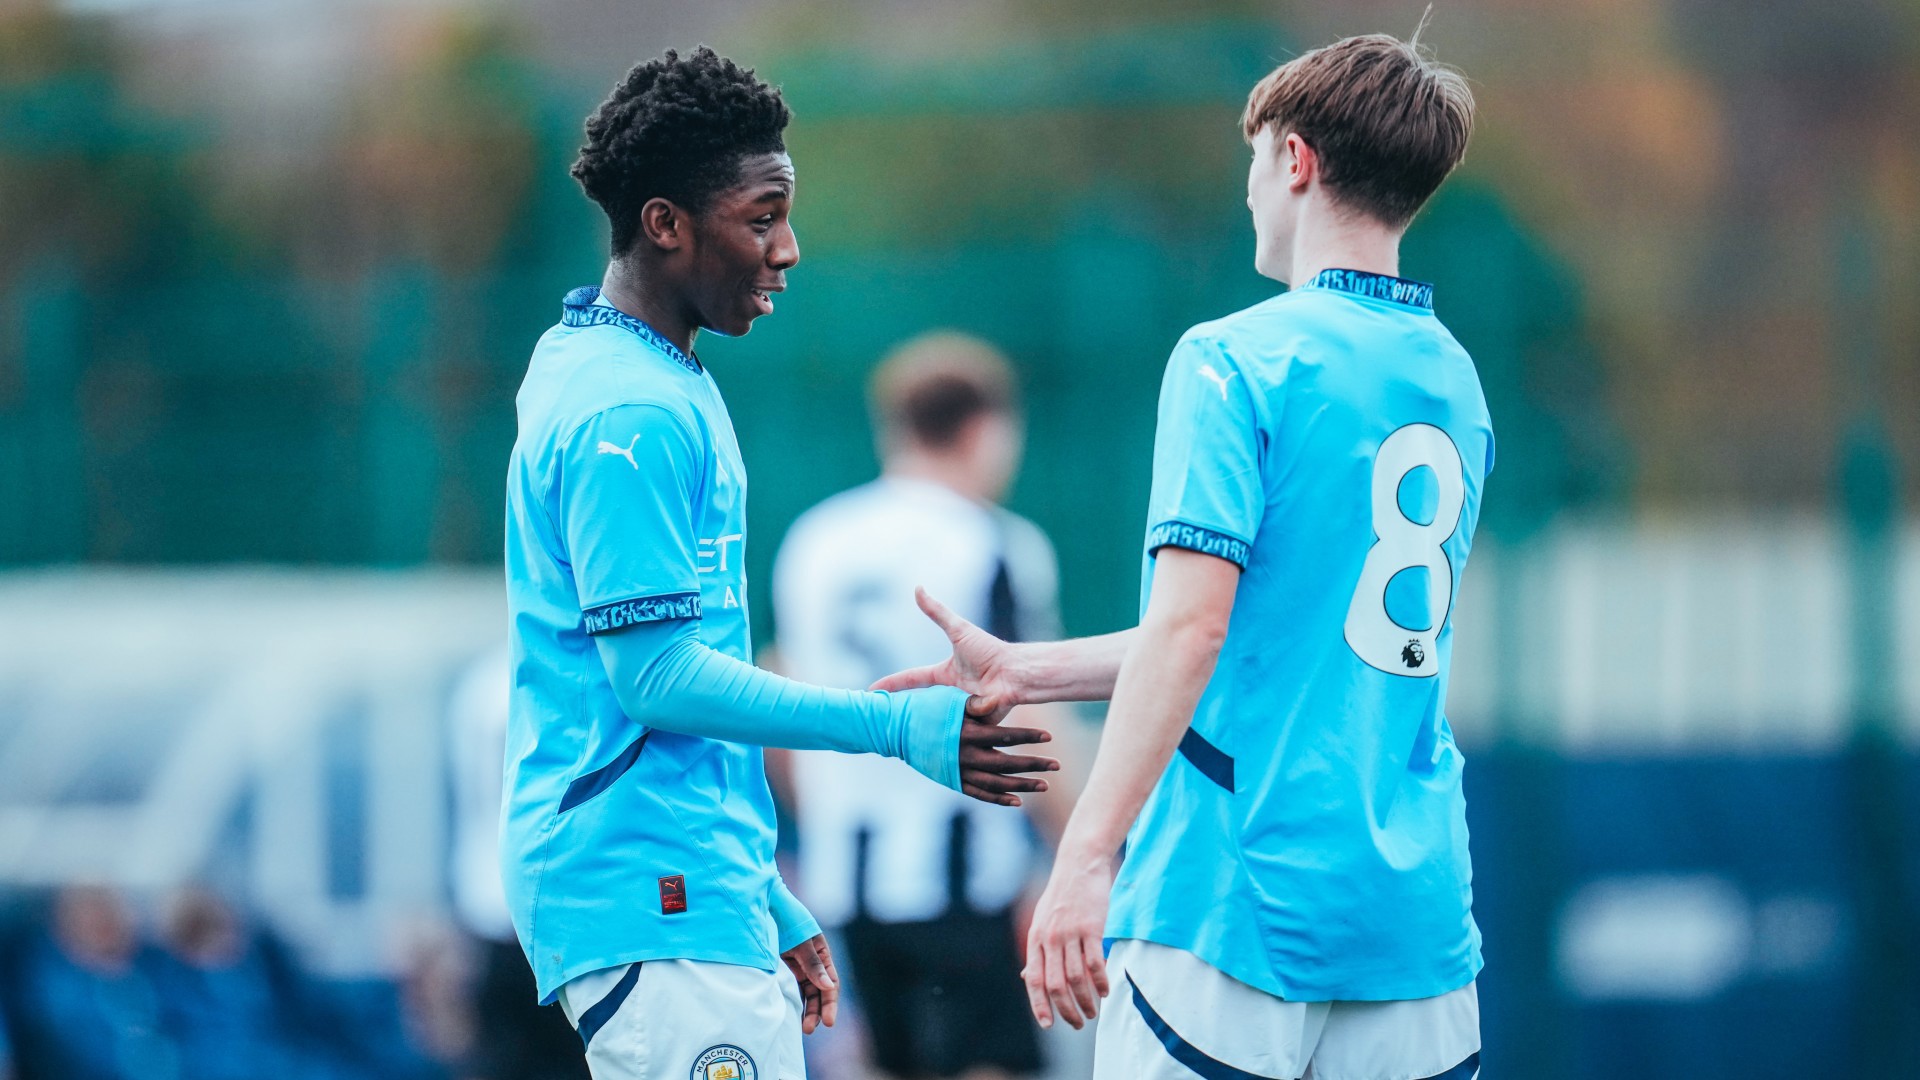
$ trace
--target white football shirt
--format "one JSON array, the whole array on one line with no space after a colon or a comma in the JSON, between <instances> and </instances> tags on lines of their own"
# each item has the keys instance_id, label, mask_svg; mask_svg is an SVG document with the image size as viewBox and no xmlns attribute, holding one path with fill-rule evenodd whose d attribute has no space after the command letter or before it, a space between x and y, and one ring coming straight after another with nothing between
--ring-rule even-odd
<instances>
[{"instance_id":1,"label":"white football shirt","mask_svg":"<svg viewBox=\"0 0 1920 1080\"><path fill-rule=\"evenodd\" d=\"M920 584L959 614L1006 638L1043 641L1059 636L1056 564L1052 545L1032 522L929 481L885 477L827 499L795 521L778 554L772 575L781 653L789 675L818 684L861 689L887 673L943 660L951 651L943 632L916 607L913 589ZM1021 810L989 805L927 782L904 763L875 756L812 751L795 753L802 896L822 925L842 925L861 912L883 923L937 918L959 902L976 913L994 913L1012 904L1033 867L1035 841Z\"/></svg>"}]
</instances>

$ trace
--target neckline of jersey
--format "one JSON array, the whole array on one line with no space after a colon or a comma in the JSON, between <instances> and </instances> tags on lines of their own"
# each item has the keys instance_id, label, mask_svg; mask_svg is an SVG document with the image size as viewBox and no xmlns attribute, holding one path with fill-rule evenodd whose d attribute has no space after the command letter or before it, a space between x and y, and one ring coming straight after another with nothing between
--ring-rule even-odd
<instances>
[{"instance_id":1,"label":"neckline of jersey","mask_svg":"<svg viewBox=\"0 0 1920 1080\"><path fill-rule=\"evenodd\" d=\"M1307 289L1327 289L1429 311L1433 309L1433 284L1378 273L1340 268L1329 268L1322 271L1300 288Z\"/></svg>"},{"instance_id":2,"label":"neckline of jersey","mask_svg":"<svg viewBox=\"0 0 1920 1080\"><path fill-rule=\"evenodd\" d=\"M690 356L649 324L613 306L595 303L601 295L598 287L584 286L569 291L563 299L562 324L573 327L607 324L615 325L627 330L689 371L699 374L704 371L698 360Z\"/></svg>"}]
</instances>

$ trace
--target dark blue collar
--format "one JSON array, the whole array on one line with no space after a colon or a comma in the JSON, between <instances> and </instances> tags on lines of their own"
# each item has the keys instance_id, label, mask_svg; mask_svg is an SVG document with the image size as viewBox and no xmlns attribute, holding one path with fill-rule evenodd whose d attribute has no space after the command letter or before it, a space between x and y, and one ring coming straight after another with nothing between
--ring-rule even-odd
<instances>
[{"instance_id":1,"label":"dark blue collar","mask_svg":"<svg viewBox=\"0 0 1920 1080\"><path fill-rule=\"evenodd\" d=\"M649 324L616 308L596 303L601 291L594 287L580 287L570 291L563 300L562 324L575 327L605 324L617 325L635 334L650 345L691 371L698 373L702 371L701 365Z\"/></svg>"},{"instance_id":2,"label":"dark blue collar","mask_svg":"<svg viewBox=\"0 0 1920 1080\"><path fill-rule=\"evenodd\" d=\"M1345 269L1325 269L1306 284L1303 288L1326 288L1428 310L1433 308L1433 285L1426 283L1376 273Z\"/></svg>"}]
</instances>

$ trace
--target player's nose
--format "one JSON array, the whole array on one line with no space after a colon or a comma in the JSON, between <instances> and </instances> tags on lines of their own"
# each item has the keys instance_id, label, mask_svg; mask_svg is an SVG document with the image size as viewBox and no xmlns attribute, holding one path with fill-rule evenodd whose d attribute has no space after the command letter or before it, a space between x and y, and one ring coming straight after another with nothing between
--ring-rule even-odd
<instances>
[{"instance_id":1,"label":"player's nose","mask_svg":"<svg viewBox=\"0 0 1920 1080\"><path fill-rule=\"evenodd\" d=\"M788 270L800 261L800 252L796 236L790 225L783 225L776 229L768 249L767 264L770 268L780 271Z\"/></svg>"}]
</instances>

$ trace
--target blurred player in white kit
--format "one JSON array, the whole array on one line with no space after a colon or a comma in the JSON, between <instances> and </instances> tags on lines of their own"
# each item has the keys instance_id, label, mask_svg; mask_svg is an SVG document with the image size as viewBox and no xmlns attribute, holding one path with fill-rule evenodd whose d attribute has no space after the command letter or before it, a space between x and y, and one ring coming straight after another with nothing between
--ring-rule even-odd
<instances>
[{"instance_id":1,"label":"blurred player in white kit","mask_svg":"<svg viewBox=\"0 0 1920 1080\"><path fill-rule=\"evenodd\" d=\"M1014 375L1006 360L985 341L938 331L900 345L876 371L870 389L884 474L872 482L831 497L802 516L785 537L773 571L781 660L789 675L819 684L862 689L882 675L945 657L950 642L915 606L914 587L923 585L981 624L1012 640L1052 640L1060 635L1054 548L1037 526L997 505L1017 469L1023 442ZM1068 784L1027 800L1035 818L927 784L907 766L876 756L803 751L791 754L798 811L802 895L822 924L841 933L853 991L871 1034L873 1063L890 1076L1026 1075L1041 1069L1036 1027L1022 1003L1015 911L1036 865L1035 826L1055 837L1068 807Z\"/></svg>"}]
</instances>

